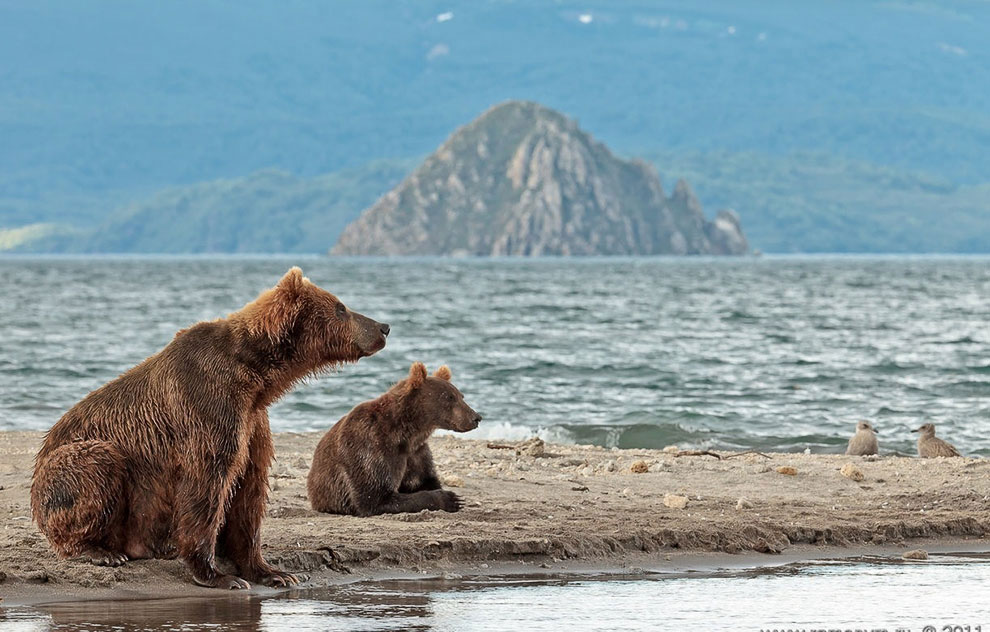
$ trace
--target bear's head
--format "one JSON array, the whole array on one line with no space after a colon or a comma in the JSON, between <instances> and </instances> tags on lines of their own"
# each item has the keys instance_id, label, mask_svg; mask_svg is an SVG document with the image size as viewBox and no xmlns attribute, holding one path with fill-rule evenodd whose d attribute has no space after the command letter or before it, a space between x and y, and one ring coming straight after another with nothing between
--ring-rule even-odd
<instances>
[{"instance_id":1,"label":"bear's head","mask_svg":"<svg viewBox=\"0 0 990 632\"><path fill-rule=\"evenodd\" d=\"M390 327L349 309L336 296L312 283L298 267L292 267L275 287L264 292L241 311L250 333L268 339L288 356L287 360L306 370L313 370L332 365L349 362L374 354L385 346Z\"/></svg>"},{"instance_id":2,"label":"bear's head","mask_svg":"<svg viewBox=\"0 0 990 632\"><path fill-rule=\"evenodd\" d=\"M446 365L439 367L432 376L428 375L425 365L420 362L414 362L411 367L408 376L397 385L402 393L402 397L418 419L428 420L433 427L460 432L465 432L476 429L483 418L465 402L462 394L451 382L451 371Z\"/></svg>"}]
</instances>

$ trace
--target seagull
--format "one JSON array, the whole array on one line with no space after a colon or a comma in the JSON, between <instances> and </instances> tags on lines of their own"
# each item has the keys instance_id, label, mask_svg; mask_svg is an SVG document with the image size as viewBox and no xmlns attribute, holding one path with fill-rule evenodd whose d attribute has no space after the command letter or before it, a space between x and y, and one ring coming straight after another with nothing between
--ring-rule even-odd
<instances>
[{"instance_id":1,"label":"seagull","mask_svg":"<svg viewBox=\"0 0 990 632\"><path fill-rule=\"evenodd\" d=\"M920 433L917 443L918 452L920 457L926 458L943 457L957 457L962 455L950 444L943 440L935 437L935 428L934 424L928 423L912 431Z\"/></svg>"},{"instance_id":2,"label":"seagull","mask_svg":"<svg viewBox=\"0 0 990 632\"><path fill-rule=\"evenodd\" d=\"M874 455L878 454L878 443L875 430L868 421L860 421L857 425L857 431L849 440L846 455L855 455L859 456Z\"/></svg>"}]
</instances>

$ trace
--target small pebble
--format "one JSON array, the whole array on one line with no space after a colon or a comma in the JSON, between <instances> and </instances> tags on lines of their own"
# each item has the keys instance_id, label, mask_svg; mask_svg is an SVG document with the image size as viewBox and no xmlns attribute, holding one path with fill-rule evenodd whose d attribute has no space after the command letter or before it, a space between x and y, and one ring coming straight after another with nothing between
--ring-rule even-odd
<instances>
[{"instance_id":1,"label":"small pebble","mask_svg":"<svg viewBox=\"0 0 990 632\"><path fill-rule=\"evenodd\" d=\"M630 467L631 472L639 474L649 472L649 466L645 461L639 460L632 463Z\"/></svg>"},{"instance_id":2,"label":"small pebble","mask_svg":"<svg viewBox=\"0 0 990 632\"><path fill-rule=\"evenodd\" d=\"M865 477L862 471L857 467L851 463L844 464L840 471L842 475L854 481L862 481Z\"/></svg>"},{"instance_id":3,"label":"small pebble","mask_svg":"<svg viewBox=\"0 0 990 632\"><path fill-rule=\"evenodd\" d=\"M456 475L444 475L441 480L443 486L448 487L464 487L464 482L462 478Z\"/></svg>"},{"instance_id":4,"label":"small pebble","mask_svg":"<svg viewBox=\"0 0 990 632\"><path fill-rule=\"evenodd\" d=\"M674 509L684 509L688 503L688 498L685 496L670 494L664 494L663 502L666 507Z\"/></svg>"},{"instance_id":5,"label":"small pebble","mask_svg":"<svg viewBox=\"0 0 990 632\"><path fill-rule=\"evenodd\" d=\"M920 549L908 551L902 555L902 559L911 560L928 560L928 554L926 550Z\"/></svg>"},{"instance_id":6,"label":"small pebble","mask_svg":"<svg viewBox=\"0 0 990 632\"><path fill-rule=\"evenodd\" d=\"M541 457L545 455L545 444L543 440L537 437L533 437L522 444L520 447L522 454L534 457Z\"/></svg>"},{"instance_id":7,"label":"small pebble","mask_svg":"<svg viewBox=\"0 0 990 632\"><path fill-rule=\"evenodd\" d=\"M797 475L798 471L795 467L789 466L778 466L775 471L781 474L792 476Z\"/></svg>"},{"instance_id":8,"label":"small pebble","mask_svg":"<svg viewBox=\"0 0 990 632\"><path fill-rule=\"evenodd\" d=\"M737 510L749 509L753 507L753 503L744 497L741 497L737 500L736 507Z\"/></svg>"}]
</instances>

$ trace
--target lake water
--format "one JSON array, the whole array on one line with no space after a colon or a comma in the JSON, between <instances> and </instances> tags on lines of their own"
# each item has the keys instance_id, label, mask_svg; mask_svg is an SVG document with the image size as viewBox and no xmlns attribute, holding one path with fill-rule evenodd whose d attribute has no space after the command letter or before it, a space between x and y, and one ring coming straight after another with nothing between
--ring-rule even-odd
<instances>
[{"instance_id":1,"label":"lake water","mask_svg":"<svg viewBox=\"0 0 990 632\"><path fill-rule=\"evenodd\" d=\"M323 258L36 258L0 257L0 429L48 429L76 400L167 344L178 329L237 310L297 263L313 281L336 293L352 308L393 326L388 346L378 355L301 385L270 411L274 430L324 430L358 402L374 397L404 375L412 361L449 365L468 401L486 417L475 437L524 438L536 433L548 440L626 447L685 446L821 452L841 452L858 419L871 419L880 431L881 451L914 452L911 428L930 421L966 455L990 455L990 258L841 258L493 260L414 259L393 261Z\"/></svg>"},{"instance_id":2,"label":"lake water","mask_svg":"<svg viewBox=\"0 0 990 632\"><path fill-rule=\"evenodd\" d=\"M984 554L933 555L927 562L912 563L880 558L808 563L750 569L642 575L634 577L506 578L448 581L400 581L360 584L308 591L297 591L266 599L244 595L217 598L126 602L90 602L0 610L0 629L18 632L85 630L91 632L143 630L345 631L422 630L450 632L493 631L682 630L875 629L943 630L943 626L965 625L958 632L990 631L990 611L985 590L990 580L990 555Z\"/></svg>"}]
</instances>

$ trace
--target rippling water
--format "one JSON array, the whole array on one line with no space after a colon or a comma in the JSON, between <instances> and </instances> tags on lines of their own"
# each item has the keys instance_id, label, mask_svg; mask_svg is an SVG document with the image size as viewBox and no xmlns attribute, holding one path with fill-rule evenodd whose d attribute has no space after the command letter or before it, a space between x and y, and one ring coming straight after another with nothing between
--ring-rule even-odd
<instances>
[{"instance_id":1,"label":"rippling water","mask_svg":"<svg viewBox=\"0 0 990 632\"><path fill-rule=\"evenodd\" d=\"M396 581L293 592L266 600L243 595L225 598L119 602L95 601L28 608L0 609L0 627L19 632L85 630L93 632L116 630L292 630L298 632L341 630L415 630L445 632L520 630L539 632L602 630L724 630L897 629L951 631L990 630L990 611L986 606L985 587L990 578L990 557L978 554L934 557L923 564L884 559L822 562L743 570L658 575L606 581L593 578L513 578L453 581Z\"/></svg>"},{"instance_id":2,"label":"rippling water","mask_svg":"<svg viewBox=\"0 0 990 632\"><path fill-rule=\"evenodd\" d=\"M404 375L411 361L450 365L457 385L486 419L474 436L520 438L535 433L552 440L636 447L690 446L840 452L858 419L872 419L880 431L881 451L913 452L912 428L929 420L966 454L990 454L990 258L822 258L503 260L374 260L295 258L0 258L0 429L45 429L82 396L167 344L177 329L231 312L277 281L290 265L299 264L313 281L338 294L351 308L392 325L388 347L377 355L300 386L271 410L275 430L323 430L358 402L375 396Z\"/></svg>"}]
</instances>

